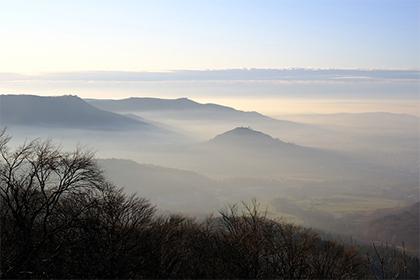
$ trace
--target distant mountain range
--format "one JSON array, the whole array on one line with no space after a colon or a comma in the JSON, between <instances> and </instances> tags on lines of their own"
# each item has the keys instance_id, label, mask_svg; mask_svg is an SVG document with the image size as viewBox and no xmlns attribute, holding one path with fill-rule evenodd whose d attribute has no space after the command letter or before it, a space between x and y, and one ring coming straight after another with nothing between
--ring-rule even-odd
<instances>
[{"instance_id":1,"label":"distant mountain range","mask_svg":"<svg viewBox=\"0 0 420 280\"><path fill-rule=\"evenodd\" d=\"M311 131L311 126L290 121L277 120L256 112L248 112L237 110L233 108L216 104L202 104L186 98L172 99L146 98L132 98L117 100L82 99L77 96L47 96L25 95L0 95L0 126L22 126L58 128L71 128L101 130L136 130L140 131L151 130L164 130L182 134L187 134L192 131L184 131L184 126L173 126L173 121L179 121L187 123L191 122L201 128L205 128L212 132L212 128L220 127L227 128L242 125L250 125L260 127L270 126L281 131Z\"/></svg>"},{"instance_id":2,"label":"distant mountain range","mask_svg":"<svg viewBox=\"0 0 420 280\"><path fill-rule=\"evenodd\" d=\"M210 103L205 104L197 102L187 98L170 99L150 98L126 98L128 99L113 100L86 99L88 103L101 109L123 114L134 114L149 120L168 125L180 132L186 135L192 135L198 139L202 140L210 138L220 131L226 131L234 127L245 126L249 126L259 130L264 131L288 141L293 141L303 138L313 138L313 135L328 135L328 132L317 125L312 125L291 121L272 118L255 111L246 111L238 110L234 108Z\"/></svg>"},{"instance_id":3,"label":"distant mountain range","mask_svg":"<svg viewBox=\"0 0 420 280\"><path fill-rule=\"evenodd\" d=\"M150 98L132 98L118 100L94 99L86 99L87 102L92 105L102 109L114 112L134 113L145 113L149 114L155 112L162 113L176 119L202 119L219 120L221 119L227 121L234 120L251 121L268 121L281 122L293 126L305 126L301 124L289 121L283 121L277 120L256 112L249 112L233 109L235 108L209 103L205 104L199 103L187 98L170 99Z\"/></svg>"},{"instance_id":4,"label":"distant mountain range","mask_svg":"<svg viewBox=\"0 0 420 280\"><path fill-rule=\"evenodd\" d=\"M153 125L140 120L96 108L77 96L64 96L48 97L29 95L0 95L0 125L44 126L45 127L70 128L103 129L117 130L130 129L154 129Z\"/></svg>"},{"instance_id":5,"label":"distant mountain range","mask_svg":"<svg viewBox=\"0 0 420 280\"><path fill-rule=\"evenodd\" d=\"M201 104L187 98L167 99L154 98L144 97L143 98L137 97L133 97L129 98L117 100L105 99L86 99L87 102L99 108L112 111L151 111L160 110L175 111L182 110L201 109L205 108L222 111L225 110L231 111L235 111L234 109L229 107L215 104Z\"/></svg>"},{"instance_id":6,"label":"distant mountain range","mask_svg":"<svg viewBox=\"0 0 420 280\"><path fill-rule=\"evenodd\" d=\"M215 104L201 104L186 98L172 99L146 98L131 98L119 100L102 100L90 99L84 100L76 96L45 97L29 95L0 95L0 126L8 126L16 137L26 138L28 134L34 137L53 137L70 144L82 138L85 144L98 148L109 156L130 155L132 160L146 157L154 163L194 170L204 174L222 176L231 172L236 176L245 173L258 177L274 176L277 178L287 176L297 177L338 178L378 178L387 183L386 178L412 178L416 171L406 168L398 172L377 166L382 162L374 158L369 165L363 160L358 161L340 153L325 149L312 148L310 143L321 137L331 142L330 146L339 141L346 141L343 136L348 134L338 134L318 126L274 119L255 112L246 112ZM390 149L402 141L388 137L381 141L376 139L383 134L378 134L377 138L369 138L364 142L372 140L383 142L388 139ZM176 143L184 147L157 147L158 143ZM81 129L78 135L65 130L69 128ZM100 134L91 132L86 135L85 130L102 130ZM128 131L128 134L113 133L120 130ZM417 155L408 150L413 159ZM406 176L405 169L413 173ZM142 137L146 133L152 137ZM148 148L146 143L155 146ZM195 145L199 140L204 143ZM395 155L393 162L399 159ZM379 155L385 154L379 150ZM210 141L203 141L213 137ZM54 128L54 132L48 130Z\"/></svg>"}]
</instances>

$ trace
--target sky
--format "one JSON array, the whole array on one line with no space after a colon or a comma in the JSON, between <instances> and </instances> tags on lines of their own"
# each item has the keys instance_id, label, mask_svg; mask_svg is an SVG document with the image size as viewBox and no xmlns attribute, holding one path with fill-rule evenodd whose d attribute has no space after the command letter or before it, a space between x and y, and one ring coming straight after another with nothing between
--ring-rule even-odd
<instances>
[{"instance_id":1,"label":"sky","mask_svg":"<svg viewBox=\"0 0 420 280\"><path fill-rule=\"evenodd\" d=\"M199 101L221 103L246 110L256 110L272 114L297 112L388 111L420 115L420 1L414 0L146 0L0 0L0 94L22 94L53 95L72 94L88 98L123 98L131 96L145 96L171 98L188 97Z\"/></svg>"},{"instance_id":2,"label":"sky","mask_svg":"<svg viewBox=\"0 0 420 280\"><path fill-rule=\"evenodd\" d=\"M161 71L181 69L274 68L351 68L374 69L420 69L420 1L414 0L198 0L113 0L74 0L70 1L44 0L0 0L0 72L15 73L45 73L69 71Z\"/></svg>"}]
</instances>

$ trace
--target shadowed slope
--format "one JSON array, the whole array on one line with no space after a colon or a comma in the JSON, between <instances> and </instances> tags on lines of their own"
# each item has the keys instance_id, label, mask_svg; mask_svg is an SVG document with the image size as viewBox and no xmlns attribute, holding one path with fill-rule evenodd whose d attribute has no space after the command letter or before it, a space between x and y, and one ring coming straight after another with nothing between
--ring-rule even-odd
<instances>
[{"instance_id":1,"label":"shadowed slope","mask_svg":"<svg viewBox=\"0 0 420 280\"><path fill-rule=\"evenodd\" d=\"M147 123L114 113L102 110L90 105L80 98L76 96L68 96L46 97L27 95L0 95L0 124L5 125L49 126L64 128L79 128L102 129L150 129L154 127Z\"/></svg>"}]
</instances>

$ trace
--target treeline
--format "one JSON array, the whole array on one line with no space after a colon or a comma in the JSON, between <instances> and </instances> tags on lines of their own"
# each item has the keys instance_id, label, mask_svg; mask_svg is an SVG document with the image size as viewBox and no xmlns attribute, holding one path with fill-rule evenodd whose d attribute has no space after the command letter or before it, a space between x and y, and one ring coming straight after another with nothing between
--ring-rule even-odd
<instances>
[{"instance_id":1,"label":"treeline","mask_svg":"<svg viewBox=\"0 0 420 280\"><path fill-rule=\"evenodd\" d=\"M375 255L362 254L354 247L322 239L312 231L301 227L272 220L259 210L256 202L240 207L231 206L215 217L200 221L181 216L168 216L158 215L155 208L147 200L134 196L129 196L105 180L91 153L79 150L70 153L64 152L48 142L33 141L13 150L8 148L9 139L4 132L0 134L1 256L1 278L212 278L258 278L313 279L418 278L418 260L399 252L390 258L377 250Z\"/></svg>"}]
</instances>

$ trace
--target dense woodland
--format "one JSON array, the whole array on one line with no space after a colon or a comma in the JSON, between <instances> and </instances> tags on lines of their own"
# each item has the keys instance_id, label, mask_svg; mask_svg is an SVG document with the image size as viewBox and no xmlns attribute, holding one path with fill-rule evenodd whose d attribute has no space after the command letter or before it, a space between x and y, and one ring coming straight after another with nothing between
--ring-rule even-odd
<instances>
[{"instance_id":1,"label":"dense woodland","mask_svg":"<svg viewBox=\"0 0 420 280\"><path fill-rule=\"evenodd\" d=\"M270 278L293 279L415 279L419 277L419 262L417 258L407 255L403 249L387 248L377 245L370 248L323 239L312 230L268 218L255 202L228 207L217 214L202 221L178 215L157 214L157 209L146 200L136 195L129 196L120 189L106 181L96 163L93 154L87 151L64 152L49 142L31 141L13 150L8 147L9 138L3 131L0 135L1 254L1 278Z\"/></svg>"}]
</instances>

